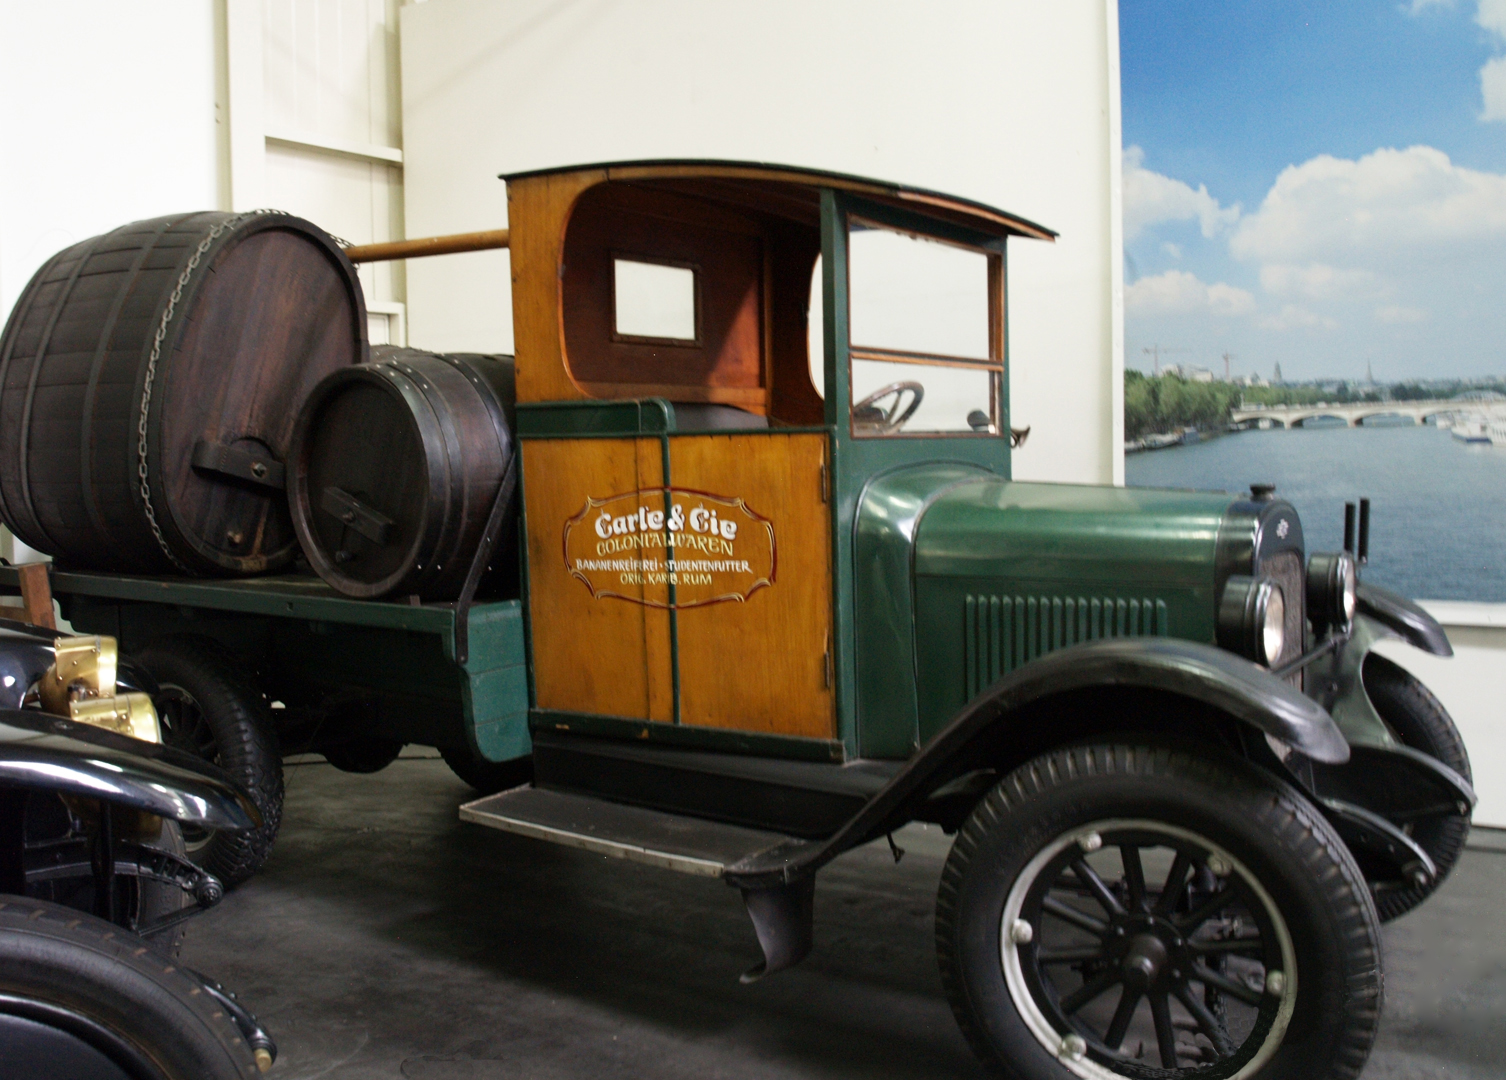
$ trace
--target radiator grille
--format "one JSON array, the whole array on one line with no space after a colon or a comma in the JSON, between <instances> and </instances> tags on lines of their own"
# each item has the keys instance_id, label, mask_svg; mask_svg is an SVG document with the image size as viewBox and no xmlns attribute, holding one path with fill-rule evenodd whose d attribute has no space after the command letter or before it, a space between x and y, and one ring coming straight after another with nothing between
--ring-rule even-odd
<instances>
[{"instance_id":1,"label":"radiator grille","mask_svg":"<svg viewBox=\"0 0 1506 1080\"><path fill-rule=\"evenodd\" d=\"M969 700L1004 674L1055 649L1087 641L1137 636L1167 636L1168 611L1165 601L1152 598L1085 598L1081 597L969 595L965 598L964 620L966 691Z\"/></svg>"},{"instance_id":2,"label":"radiator grille","mask_svg":"<svg viewBox=\"0 0 1506 1080\"><path fill-rule=\"evenodd\" d=\"M1260 572L1281 586L1285 603L1285 640L1278 665L1295 658L1303 652L1306 621L1305 612L1305 578L1301 554L1293 551L1280 551L1261 560Z\"/></svg>"}]
</instances>

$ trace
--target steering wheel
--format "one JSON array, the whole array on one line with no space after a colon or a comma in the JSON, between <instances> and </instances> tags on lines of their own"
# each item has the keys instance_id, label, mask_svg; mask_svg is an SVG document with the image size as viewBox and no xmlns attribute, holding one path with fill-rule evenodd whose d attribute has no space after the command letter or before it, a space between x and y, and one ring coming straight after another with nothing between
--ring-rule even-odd
<instances>
[{"instance_id":1,"label":"steering wheel","mask_svg":"<svg viewBox=\"0 0 1506 1080\"><path fill-rule=\"evenodd\" d=\"M924 386L917 381L899 381L890 384L866 396L852 406L852 417L855 424L875 430L879 434L890 434L899 430L912 417L924 398ZM879 407L877 402L891 395L895 399L887 410ZM906 390L913 396L901 412Z\"/></svg>"}]
</instances>

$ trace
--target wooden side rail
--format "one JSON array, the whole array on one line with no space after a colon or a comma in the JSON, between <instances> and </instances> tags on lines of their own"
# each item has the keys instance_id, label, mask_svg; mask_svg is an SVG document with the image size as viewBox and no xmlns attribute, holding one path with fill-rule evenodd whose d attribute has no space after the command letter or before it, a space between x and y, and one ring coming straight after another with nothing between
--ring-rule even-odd
<instances>
[{"instance_id":1,"label":"wooden side rail","mask_svg":"<svg viewBox=\"0 0 1506 1080\"><path fill-rule=\"evenodd\" d=\"M492 230L373 244L352 246L343 250L352 263L381 261L510 247L510 233L508 229Z\"/></svg>"}]
</instances>

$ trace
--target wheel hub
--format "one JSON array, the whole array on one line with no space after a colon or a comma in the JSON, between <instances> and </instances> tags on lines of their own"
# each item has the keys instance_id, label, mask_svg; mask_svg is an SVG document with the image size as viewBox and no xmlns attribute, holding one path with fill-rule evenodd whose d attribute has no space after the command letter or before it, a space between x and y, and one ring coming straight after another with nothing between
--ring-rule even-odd
<instances>
[{"instance_id":1,"label":"wheel hub","mask_svg":"<svg viewBox=\"0 0 1506 1080\"><path fill-rule=\"evenodd\" d=\"M1159 977L1168 958L1168 949L1159 936L1153 933L1141 933L1132 939L1120 967L1126 984L1142 991L1149 987Z\"/></svg>"}]
</instances>

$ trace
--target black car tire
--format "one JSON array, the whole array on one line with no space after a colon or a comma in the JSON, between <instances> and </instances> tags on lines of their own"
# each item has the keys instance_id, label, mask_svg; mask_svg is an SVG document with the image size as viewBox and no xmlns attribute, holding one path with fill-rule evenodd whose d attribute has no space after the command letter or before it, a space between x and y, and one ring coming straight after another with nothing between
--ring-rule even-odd
<instances>
[{"instance_id":1,"label":"black car tire","mask_svg":"<svg viewBox=\"0 0 1506 1080\"><path fill-rule=\"evenodd\" d=\"M1366 657L1362 669L1363 686L1373 706L1403 745L1430 755L1472 783L1471 765L1463 739L1445 708L1423 684L1399 665L1373 652ZM1402 825L1403 829L1431 857L1439 873L1426 885L1418 886L1400 882L1372 884L1376 905L1382 921L1392 921L1424 902L1442 883L1454 867L1466 844L1471 823L1468 814L1441 814Z\"/></svg>"},{"instance_id":2,"label":"black car tire","mask_svg":"<svg viewBox=\"0 0 1506 1080\"><path fill-rule=\"evenodd\" d=\"M183 829L189 858L221 879L228 888L255 875L270 854L281 819L284 791L280 749L270 705L236 658L214 639L183 634L162 639L142 650L137 659L161 686L157 704L164 742L195 754L219 766L248 793L264 820L260 829L237 833Z\"/></svg>"},{"instance_id":3,"label":"black car tire","mask_svg":"<svg viewBox=\"0 0 1506 1080\"><path fill-rule=\"evenodd\" d=\"M65 907L34 899L0 895L0 1041L7 1047L1 1071L14 1076L96 1076L135 1080L248 1080L259 1075L256 1059L234 1022L203 987L176 964L110 923Z\"/></svg>"},{"instance_id":4,"label":"black car tire","mask_svg":"<svg viewBox=\"0 0 1506 1080\"><path fill-rule=\"evenodd\" d=\"M530 782L533 776L532 757L524 757L502 762L493 762L485 759L467 748L439 747L439 751L446 764L456 776L482 795L492 794Z\"/></svg>"},{"instance_id":5,"label":"black car tire","mask_svg":"<svg viewBox=\"0 0 1506 1080\"><path fill-rule=\"evenodd\" d=\"M1382 996L1380 927L1369 890L1345 845L1320 813L1292 788L1248 763L1144 745L1105 744L1060 749L1016 769L983 798L959 833L944 869L937 902L937 944L943 985L962 1029L978 1054L999 1074L1023 1080L1127 1076L1245 1077L1321 1080L1359 1076L1376 1035ZM1076 867L1098 851L1122 868L1111 890L1124 917L1113 915ZM1073 932L1089 941L1075 952L1055 945ZM1073 916L1088 931L1054 913L1073 904L1089 914ZM1165 888L1183 856L1185 887ZM1114 1015L1094 1028L1089 1011L1106 1012L1112 1002ZM1144 863L1140 851L1156 845L1169 849ZM1224 1043L1216 1059L1210 1030L1222 1031ZM1131 998L1125 1024L1114 1033L1125 998ZM1143 980L1143 997L1130 995L1131 978ZM1169 866L1158 890L1152 867ZM1140 1031L1137 1057L1125 1033ZM1189 1001L1198 1002L1210 1027L1204 1027ZM1184 1037L1178 1034L1172 1013L1179 1008ZM1234 1020L1247 1024L1236 1042ZM1194 1051L1204 1057L1181 1064Z\"/></svg>"},{"instance_id":6,"label":"black car tire","mask_svg":"<svg viewBox=\"0 0 1506 1080\"><path fill-rule=\"evenodd\" d=\"M399 740L370 736L358 736L321 747L320 751L328 762L341 771L358 774L371 774L381 771L397 759L406 744Z\"/></svg>"}]
</instances>

